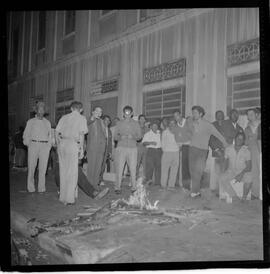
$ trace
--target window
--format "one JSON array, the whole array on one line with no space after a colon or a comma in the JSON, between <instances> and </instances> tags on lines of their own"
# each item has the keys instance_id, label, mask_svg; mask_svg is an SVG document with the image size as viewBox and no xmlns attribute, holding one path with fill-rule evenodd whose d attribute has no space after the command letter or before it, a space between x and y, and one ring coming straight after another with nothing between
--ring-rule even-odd
<instances>
[{"instance_id":1,"label":"window","mask_svg":"<svg viewBox=\"0 0 270 274\"><path fill-rule=\"evenodd\" d=\"M76 13L75 10L68 10L70 11L65 11L65 23L64 34L65 36L70 34L74 32L75 32Z\"/></svg>"},{"instance_id":2,"label":"window","mask_svg":"<svg viewBox=\"0 0 270 274\"><path fill-rule=\"evenodd\" d=\"M58 91L57 92L56 100L58 104L59 103L69 101L74 99L74 88L68 88L70 89L66 89Z\"/></svg>"},{"instance_id":3,"label":"window","mask_svg":"<svg viewBox=\"0 0 270 274\"><path fill-rule=\"evenodd\" d=\"M59 120L63 115L71 112L70 105L72 101L73 99L74 101L74 88L70 88L66 89L57 91L56 97L56 101L57 105L55 113L55 121L57 124Z\"/></svg>"},{"instance_id":4,"label":"window","mask_svg":"<svg viewBox=\"0 0 270 274\"><path fill-rule=\"evenodd\" d=\"M18 46L19 40L19 28L15 28L17 29L14 29L13 35L12 52L12 64L11 73L9 73L13 76L16 76L17 74L18 58L18 50L19 50Z\"/></svg>"},{"instance_id":5,"label":"window","mask_svg":"<svg viewBox=\"0 0 270 274\"><path fill-rule=\"evenodd\" d=\"M153 119L172 116L173 111L180 110L184 117L185 114L185 105L186 99L185 86L181 85L173 88L158 90L143 93L143 112L149 120Z\"/></svg>"},{"instance_id":6,"label":"window","mask_svg":"<svg viewBox=\"0 0 270 274\"><path fill-rule=\"evenodd\" d=\"M239 110L240 114L244 114L247 109L255 107L260 107L260 72L253 72L251 73L245 73L234 75L228 78L227 93L227 115L231 109L235 108Z\"/></svg>"},{"instance_id":7,"label":"window","mask_svg":"<svg viewBox=\"0 0 270 274\"><path fill-rule=\"evenodd\" d=\"M56 108L55 117L56 124L57 124L62 116L71 112L70 104L65 104L67 105L61 106Z\"/></svg>"},{"instance_id":8,"label":"window","mask_svg":"<svg viewBox=\"0 0 270 274\"><path fill-rule=\"evenodd\" d=\"M41 11L39 12L38 29L38 50L45 48L46 32L46 13L45 11Z\"/></svg>"}]
</instances>

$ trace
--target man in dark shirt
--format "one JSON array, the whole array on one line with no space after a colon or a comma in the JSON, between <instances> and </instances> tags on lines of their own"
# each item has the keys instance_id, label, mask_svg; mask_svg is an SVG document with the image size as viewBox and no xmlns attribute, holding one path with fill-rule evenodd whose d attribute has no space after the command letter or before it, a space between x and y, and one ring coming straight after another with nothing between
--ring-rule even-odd
<instances>
[{"instance_id":1,"label":"man in dark shirt","mask_svg":"<svg viewBox=\"0 0 270 274\"><path fill-rule=\"evenodd\" d=\"M215 166L214 173L213 185L210 185L211 189L219 191L218 190L217 178L218 178L220 174L224 171L224 148L222 142L217 138L213 135L211 135L209 142L209 147L211 148L212 152L212 157L215 158ZM225 137L224 134L223 126L224 120L224 112L220 110L216 111L215 116L216 120L212 123L219 132Z\"/></svg>"},{"instance_id":2,"label":"man in dark shirt","mask_svg":"<svg viewBox=\"0 0 270 274\"><path fill-rule=\"evenodd\" d=\"M103 180L103 175L105 171L107 164L107 169L109 173L110 171L110 160L112 156L112 133L110 129L111 120L110 116L106 115L103 116L103 121L105 126L106 140L106 147L104 156L102 164L101 172L100 177L100 182L104 181Z\"/></svg>"},{"instance_id":3,"label":"man in dark shirt","mask_svg":"<svg viewBox=\"0 0 270 274\"><path fill-rule=\"evenodd\" d=\"M137 142L137 149L138 149L137 154L137 158L136 175L137 179L139 176L139 171L141 164L143 168L143 175L145 178L145 171L146 157L146 153L147 149L146 148L142 143L142 139ZM146 119L145 115L141 114L138 118L138 122L141 129L142 134L142 138L143 138L146 132L150 130L149 129L146 125Z\"/></svg>"},{"instance_id":4,"label":"man in dark shirt","mask_svg":"<svg viewBox=\"0 0 270 274\"><path fill-rule=\"evenodd\" d=\"M186 189L190 189L190 177L188 157L189 151L189 146L192 133L188 124L189 121L185 118L182 115L180 111L174 111L173 115L176 122L176 126L174 129L175 139L177 143L180 147L179 152L179 167L177 175L176 181L179 182L179 186L181 186Z\"/></svg>"},{"instance_id":5,"label":"man in dark shirt","mask_svg":"<svg viewBox=\"0 0 270 274\"><path fill-rule=\"evenodd\" d=\"M242 127L236 122L238 122L239 114L237 110L235 109L230 110L229 119L225 120L222 124L223 131L225 139L228 144L233 144L235 137L239 132L243 133L244 131Z\"/></svg>"}]
</instances>

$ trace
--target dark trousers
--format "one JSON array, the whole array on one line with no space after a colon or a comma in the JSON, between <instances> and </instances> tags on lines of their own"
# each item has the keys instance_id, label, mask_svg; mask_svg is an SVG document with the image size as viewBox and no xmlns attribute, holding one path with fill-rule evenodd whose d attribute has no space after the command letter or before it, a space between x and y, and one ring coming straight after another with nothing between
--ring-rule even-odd
<instances>
[{"instance_id":1,"label":"dark trousers","mask_svg":"<svg viewBox=\"0 0 270 274\"><path fill-rule=\"evenodd\" d=\"M179 182L179 187L180 185L180 181L181 179L182 183L183 188L190 189L190 179L191 179L189 167L189 150L190 146L188 145L182 145L181 150L180 152L179 150L179 167L176 179L176 182ZM183 177L179 179L180 173L180 169L181 168L182 176Z\"/></svg>"},{"instance_id":2,"label":"dark trousers","mask_svg":"<svg viewBox=\"0 0 270 274\"><path fill-rule=\"evenodd\" d=\"M87 178L83 172L81 167L79 165L78 170L78 185L83 192L89 196L89 197L94 198L97 191L93 185L89 182ZM59 163L57 153L55 153L53 159L52 157L53 163L53 167L55 182L58 188L59 191L60 187L60 182Z\"/></svg>"},{"instance_id":3,"label":"dark trousers","mask_svg":"<svg viewBox=\"0 0 270 274\"><path fill-rule=\"evenodd\" d=\"M194 147L190 147L189 152L189 166L191 178L191 192L194 193L198 193L200 190L200 185L204 170L205 170L207 156L208 154L208 150L201 149Z\"/></svg>"},{"instance_id":4,"label":"dark trousers","mask_svg":"<svg viewBox=\"0 0 270 274\"><path fill-rule=\"evenodd\" d=\"M155 180L155 184L160 185L161 171L161 158L162 152L160 148L147 148L146 155L146 159L145 163L146 171L145 170L146 181L152 180L153 174L154 172Z\"/></svg>"}]
</instances>

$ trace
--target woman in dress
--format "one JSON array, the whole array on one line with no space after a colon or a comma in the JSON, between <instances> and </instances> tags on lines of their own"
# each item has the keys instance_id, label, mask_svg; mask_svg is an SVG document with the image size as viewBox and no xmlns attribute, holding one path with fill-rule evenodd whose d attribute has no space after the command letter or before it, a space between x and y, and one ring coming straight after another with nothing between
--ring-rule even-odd
<instances>
[{"instance_id":1,"label":"woman in dress","mask_svg":"<svg viewBox=\"0 0 270 274\"><path fill-rule=\"evenodd\" d=\"M247 112L248 121L249 121L247 126L245 130L246 138L246 144L248 147L251 153L252 167L252 171L251 169L253 179L252 188L252 193L253 197L259 198L260 196L260 149L259 145L258 136L260 128L260 120L258 119L257 110L255 109L249 109Z\"/></svg>"}]
</instances>

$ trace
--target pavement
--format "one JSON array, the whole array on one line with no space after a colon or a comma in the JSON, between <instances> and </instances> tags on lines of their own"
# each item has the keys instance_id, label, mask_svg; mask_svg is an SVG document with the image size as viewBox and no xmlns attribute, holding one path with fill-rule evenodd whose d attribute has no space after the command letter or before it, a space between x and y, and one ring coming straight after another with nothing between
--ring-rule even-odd
<instances>
[{"instance_id":1,"label":"pavement","mask_svg":"<svg viewBox=\"0 0 270 274\"><path fill-rule=\"evenodd\" d=\"M76 204L71 206L66 206L58 201L58 195L52 171L49 172L46 178L46 193L42 194L37 193L28 193L26 189L27 171L10 170L10 178L11 228L36 242L39 246L52 254L66 264L83 264L137 262L168 262L191 261L208 261L263 260L262 204L261 200L254 200L230 204L221 201L208 189L203 189L201 198L192 199L179 187L172 191L161 190L158 186L149 186L149 200L153 203L158 200L158 208L174 211L193 210L192 214L181 216L180 221L165 224L155 223L155 219L135 218L127 214L122 216L112 216L104 229L76 234L59 235L51 231L40 233L35 238L31 237L31 232L29 225L33 219L43 223L55 223L76 218L78 213L85 212L85 207L97 209L105 205L110 201L122 198L126 199L132 194L127 181L123 182L123 192L120 197L113 192L113 182L106 182L105 186L111 190L107 196L97 201L90 198L80 190Z\"/></svg>"}]
</instances>

